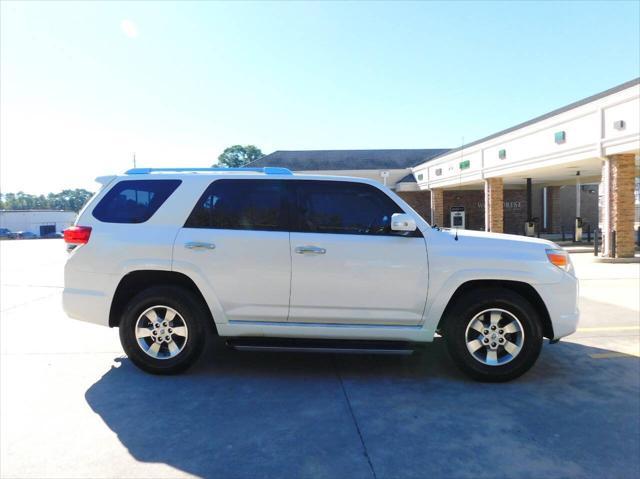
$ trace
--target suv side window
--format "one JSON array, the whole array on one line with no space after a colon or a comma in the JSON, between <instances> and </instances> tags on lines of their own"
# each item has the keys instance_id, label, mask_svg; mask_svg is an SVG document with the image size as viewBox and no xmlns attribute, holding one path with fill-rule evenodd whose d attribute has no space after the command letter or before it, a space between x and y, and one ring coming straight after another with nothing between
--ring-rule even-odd
<instances>
[{"instance_id":1,"label":"suv side window","mask_svg":"<svg viewBox=\"0 0 640 479\"><path fill-rule=\"evenodd\" d=\"M282 181L274 180L240 180L223 179L215 181L208 187L195 206L185 224L185 228L199 228L245 230L280 231L288 231L288 205L286 191Z\"/></svg>"},{"instance_id":2,"label":"suv side window","mask_svg":"<svg viewBox=\"0 0 640 479\"><path fill-rule=\"evenodd\" d=\"M298 231L305 232L341 234L382 235L408 235L401 232L395 232L390 229L391 217L393 213L405 213L394 201L381 191L369 184L338 181L309 181L296 181L298 212ZM417 230L415 236L422 236Z\"/></svg>"},{"instance_id":3,"label":"suv side window","mask_svg":"<svg viewBox=\"0 0 640 479\"><path fill-rule=\"evenodd\" d=\"M180 180L124 180L114 185L110 191L97 204L92 213L95 218L103 222L112 223L142 223L148 220L177 188L183 182Z\"/></svg>"}]
</instances>

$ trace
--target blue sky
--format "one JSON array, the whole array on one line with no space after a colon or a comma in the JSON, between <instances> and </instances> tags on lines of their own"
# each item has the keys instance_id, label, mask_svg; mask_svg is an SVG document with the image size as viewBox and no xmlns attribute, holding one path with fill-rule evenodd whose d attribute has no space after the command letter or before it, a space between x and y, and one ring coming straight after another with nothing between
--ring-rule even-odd
<instances>
[{"instance_id":1,"label":"blue sky","mask_svg":"<svg viewBox=\"0 0 640 479\"><path fill-rule=\"evenodd\" d=\"M67 187L93 187L94 176L119 172L131 166L133 151L140 166L209 166L227 145L256 143L265 153L278 149L407 148L455 147L488 134L640 76L640 2L440 2L408 3L387 2L241 3L203 2L1 2L0 62L0 188L4 191L48 192Z\"/></svg>"}]
</instances>

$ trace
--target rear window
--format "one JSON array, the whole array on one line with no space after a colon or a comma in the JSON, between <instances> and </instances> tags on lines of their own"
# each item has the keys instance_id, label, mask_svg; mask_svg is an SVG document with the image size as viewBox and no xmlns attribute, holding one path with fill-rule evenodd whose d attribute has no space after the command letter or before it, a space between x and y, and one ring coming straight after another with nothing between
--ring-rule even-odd
<instances>
[{"instance_id":1,"label":"rear window","mask_svg":"<svg viewBox=\"0 0 640 479\"><path fill-rule=\"evenodd\" d=\"M114 223L142 223L148 220L177 188L181 184L181 180L126 180L118 183L106 194L94 209L92 214L97 219L103 222Z\"/></svg>"}]
</instances>

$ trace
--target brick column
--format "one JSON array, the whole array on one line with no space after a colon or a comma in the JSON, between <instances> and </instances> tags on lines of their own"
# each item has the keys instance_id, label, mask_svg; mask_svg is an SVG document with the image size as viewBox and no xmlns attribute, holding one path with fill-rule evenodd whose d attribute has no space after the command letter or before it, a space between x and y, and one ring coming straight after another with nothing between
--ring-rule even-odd
<instances>
[{"instance_id":1,"label":"brick column","mask_svg":"<svg viewBox=\"0 0 640 479\"><path fill-rule=\"evenodd\" d=\"M616 231L616 258L629 258L634 256L635 245L634 230L635 200L634 196L635 180L635 163L633 153L609 156L605 161L603 168L603 182L605 183L604 200L603 237L604 235L603 255L612 257L611 231Z\"/></svg>"},{"instance_id":2,"label":"brick column","mask_svg":"<svg viewBox=\"0 0 640 479\"><path fill-rule=\"evenodd\" d=\"M444 226L444 189L431 189L431 225Z\"/></svg>"},{"instance_id":3,"label":"brick column","mask_svg":"<svg viewBox=\"0 0 640 479\"><path fill-rule=\"evenodd\" d=\"M488 231L496 233L504 233L504 210L503 187L503 182L502 178L490 178L485 180L485 231Z\"/></svg>"}]
</instances>

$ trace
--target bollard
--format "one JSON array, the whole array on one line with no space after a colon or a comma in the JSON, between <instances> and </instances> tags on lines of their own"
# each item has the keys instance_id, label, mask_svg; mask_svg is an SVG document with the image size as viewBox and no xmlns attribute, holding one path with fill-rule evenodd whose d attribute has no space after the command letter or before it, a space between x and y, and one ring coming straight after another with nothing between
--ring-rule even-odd
<instances>
[{"instance_id":1,"label":"bollard","mask_svg":"<svg viewBox=\"0 0 640 479\"><path fill-rule=\"evenodd\" d=\"M640 225L637 230L637 236L636 243L639 247L640 245Z\"/></svg>"},{"instance_id":2,"label":"bollard","mask_svg":"<svg viewBox=\"0 0 640 479\"><path fill-rule=\"evenodd\" d=\"M564 225L561 225L561 236L563 243L565 240L565 234Z\"/></svg>"},{"instance_id":3,"label":"bollard","mask_svg":"<svg viewBox=\"0 0 640 479\"><path fill-rule=\"evenodd\" d=\"M588 224L587 227L587 242L590 243L591 241L591 224Z\"/></svg>"},{"instance_id":4,"label":"bollard","mask_svg":"<svg viewBox=\"0 0 640 479\"><path fill-rule=\"evenodd\" d=\"M594 256L598 256L599 250L599 228L596 227L594 230Z\"/></svg>"}]
</instances>

